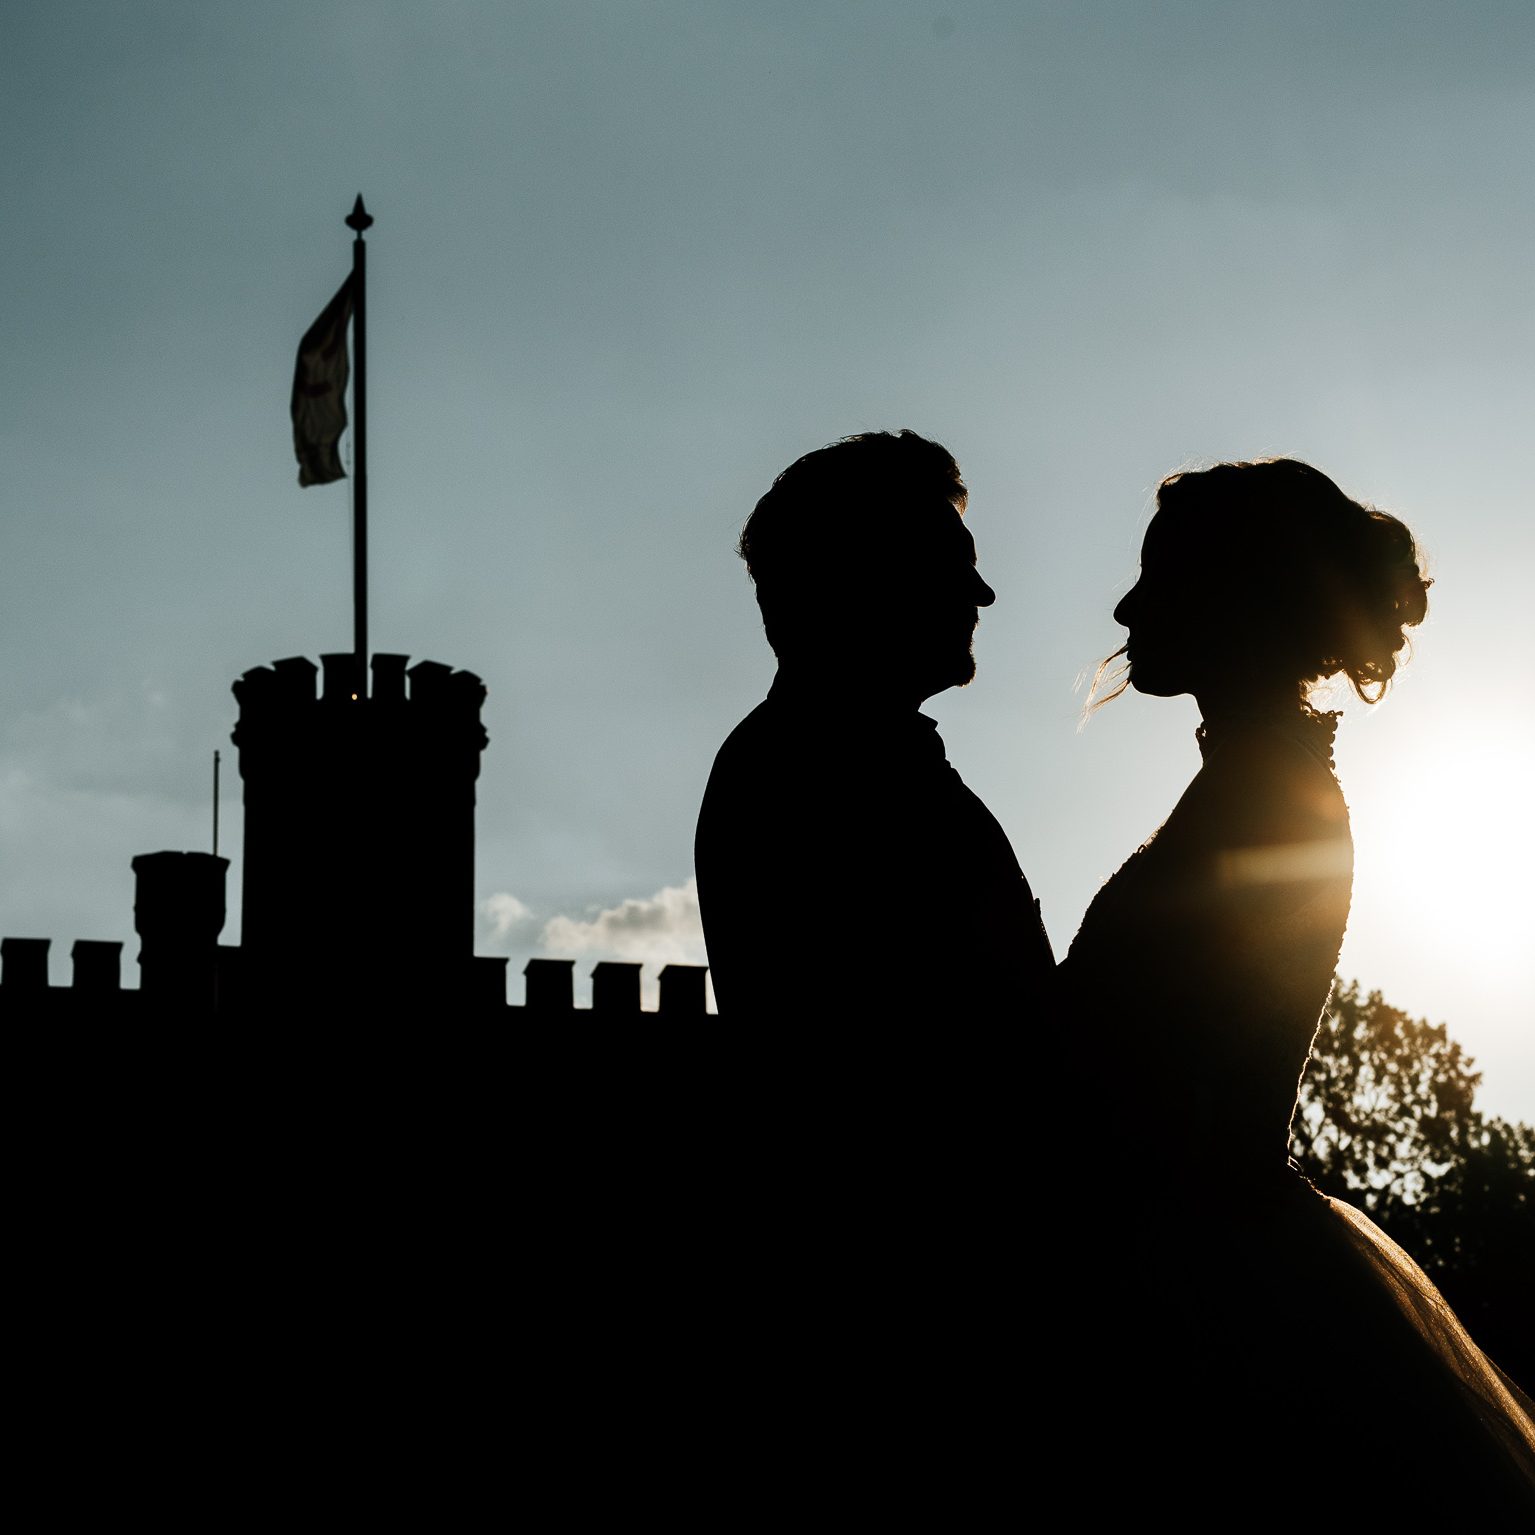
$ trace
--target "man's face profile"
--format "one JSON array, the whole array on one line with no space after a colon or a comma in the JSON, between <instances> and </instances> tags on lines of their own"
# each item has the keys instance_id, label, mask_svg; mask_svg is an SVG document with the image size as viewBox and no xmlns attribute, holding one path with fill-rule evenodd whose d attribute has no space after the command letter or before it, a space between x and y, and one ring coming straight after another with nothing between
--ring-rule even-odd
<instances>
[{"instance_id":1,"label":"man's face profile","mask_svg":"<svg viewBox=\"0 0 1535 1535\"><path fill-rule=\"evenodd\" d=\"M971 644L980 609L995 602L995 594L977 572L975 543L961 516L969 498L954 458L940 445L905 430L845 438L799 459L778 477L744 526L738 548L755 584L767 636L780 662L801 676L848 679L867 692L918 702L950 687L967 685L976 674Z\"/></svg>"},{"instance_id":2,"label":"man's face profile","mask_svg":"<svg viewBox=\"0 0 1535 1535\"><path fill-rule=\"evenodd\" d=\"M870 616L888 646L890 663L908 673L924 699L950 687L967 685L977 673L972 643L980 608L991 606L996 594L978 573L975 541L959 513L946 498L913 509L897 520L887 545L878 556Z\"/></svg>"}]
</instances>

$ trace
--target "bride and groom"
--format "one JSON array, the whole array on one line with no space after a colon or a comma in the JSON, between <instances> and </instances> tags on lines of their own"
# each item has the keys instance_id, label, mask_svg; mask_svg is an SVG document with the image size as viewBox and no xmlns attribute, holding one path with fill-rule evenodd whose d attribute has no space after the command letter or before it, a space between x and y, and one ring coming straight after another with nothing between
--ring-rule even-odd
<instances>
[{"instance_id":1,"label":"bride and groom","mask_svg":"<svg viewBox=\"0 0 1535 1535\"><path fill-rule=\"evenodd\" d=\"M873 432L810 452L779 475L746 522L740 544L779 670L769 693L719 748L700 809L694 858L706 945L722 1022L753 1025L754 1069L773 1068L771 1130L795 1181L776 1239L792 1250L814 1210L819 1273L857 1272L835 1332L803 1332L842 1352L858 1328L859 1296L883 1298L862 1360L878 1360L891 1320L943 1317L950 1357L894 1393L904 1425L954 1426L991 1353L1023 1347L1060 1430L1050 1443L1063 1455L1111 1436L1118 1477L1094 1489L1106 1514L1163 1507L1238 1518L1238 1497L1285 1484L1363 1515L1513 1528L1535 1513L1535 1427L1530 1399L1480 1351L1421 1268L1356 1208L1315 1192L1285 1155L1299 1078L1332 982L1350 906L1354 849L1331 751L1338 718L1310 706L1314 685L1340 678L1368 703L1380 699L1427 604L1428 583L1410 530L1294 459L1222 464L1162 482L1135 584L1114 610L1128 640L1099 670L1095 705L1125 690L1197 699L1202 766L1165 821L1098 892L1059 966L1005 832L950 765L922 701L974 677L971 635L994 594L978 571L960 470L946 449L911 432ZM780 943L812 911L826 947L801 953ZM805 1105L823 1075L838 1082L814 1139ZM800 1075L783 1064L786 1039L802 1050ZM856 1127L840 1141L824 1132L832 1116ZM988 1432L972 1409L962 1439ZM1033 1340L1017 1338L1022 1295Z\"/></svg>"}]
</instances>

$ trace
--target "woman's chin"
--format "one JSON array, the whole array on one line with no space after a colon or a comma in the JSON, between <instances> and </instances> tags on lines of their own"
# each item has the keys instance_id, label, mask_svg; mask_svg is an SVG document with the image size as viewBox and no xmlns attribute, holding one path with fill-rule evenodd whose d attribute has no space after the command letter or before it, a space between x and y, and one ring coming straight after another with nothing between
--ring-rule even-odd
<instances>
[{"instance_id":1,"label":"woman's chin","mask_svg":"<svg viewBox=\"0 0 1535 1535\"><path fill-rule=\"evenodd\" d=\"M1145 695L1155 697L1173 697L1190 690L1186 686L1173 683L1170 679L1158 676L1154 670L1132 668L1128 680L1131 688Z\"/></svg>"}]
</instances>

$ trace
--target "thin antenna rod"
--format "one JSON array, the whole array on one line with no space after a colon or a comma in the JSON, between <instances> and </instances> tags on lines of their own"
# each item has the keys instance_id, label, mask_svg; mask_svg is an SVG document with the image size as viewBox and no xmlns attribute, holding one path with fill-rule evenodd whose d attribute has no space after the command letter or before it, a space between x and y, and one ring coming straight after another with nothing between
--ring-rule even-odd
<instances>
[{"instance_id":1,"label":"thin antenna rod","mask_svg":"<svg viewBox=\"0 0 1535 1535\"><path fill-rule=\"evenodd\" d=\"M220 752L216 749L213 755L213 826L212 851L214 856L218 856L219 831L220 756Z\"/></svg>"},{"instance_id":2,"label":"thin antenna rod","mask_svg":"<svg viewBox=\"0 0 1535 1535\"><path fill-rule=\"evenodd\" d=\"M355 689L358 698L366 696L368 652L367 616L366 331L366 247L362 234L375 220L366 212L360 192L345 223L354 230L352 292L355 366L353 375L354 453L353 495L354 571L354 623Z\"/></svg>"}]
</instances>

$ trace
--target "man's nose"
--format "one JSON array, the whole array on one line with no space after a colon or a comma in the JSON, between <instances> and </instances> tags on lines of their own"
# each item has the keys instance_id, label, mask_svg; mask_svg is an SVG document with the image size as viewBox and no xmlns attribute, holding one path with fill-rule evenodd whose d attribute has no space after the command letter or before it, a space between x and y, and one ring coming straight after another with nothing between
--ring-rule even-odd
<instances>
[{"instance_id":1,"label":"man's nose","mask_svg":"<svg viewBox=\"0 0 1535 1535\"><path fill-rule=\"evenodd\" d=\"M975 570L973 574L973 599L975 607L982 608L992 606L996 599L996 593Z\"/></svg>"}]
</instances>

